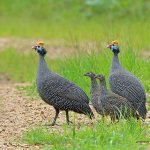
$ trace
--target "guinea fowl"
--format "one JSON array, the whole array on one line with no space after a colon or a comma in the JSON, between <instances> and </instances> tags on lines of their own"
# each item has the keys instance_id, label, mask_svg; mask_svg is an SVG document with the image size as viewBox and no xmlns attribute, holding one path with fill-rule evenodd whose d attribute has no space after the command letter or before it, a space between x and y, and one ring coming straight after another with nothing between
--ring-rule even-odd
<instances>
[{"instance_id":1,"label":"guinea fowl","mask_svg":"<svg viewBox=\"0 0 150 150\"><path fill-rule=\"evenodd\" d=\"M56 112L56 113L51 125L55 125L56 120L59 114L60 110L62 110L66 111L66 120L69 125L69 116L68 112L71 111L87 115L91 118L94 116L88 104L89 103L88 98L84 91L79 87L73 83L65 79L64 78L48 69L47 65L45 61L44 57L46 53L46 49L43 47L44 43L43 42L39 42L37 45L32 47L35 51L39 53L39 62L37 76L36 82L38 91L41 98L48 104L53 106Z\"/></svg>"},{"instance_id":2,"label":"guinea fowl","mask_svg":"<svg viewBox=\"0 0 150 150\"><path fill-rule=\"evenodd\" d=\"M118 55L120 51L118 44L118 41L113 41L112 43L107 46L107 47L111 49L114 54L111 67L109 78L110 87L113 92L117 94L126 98L127 98L135 109L136 110L137 110L140 116L144 119L146 118L146 112L147 114L146 105L146 96L145 91L143 87L137 77L136 77L122 67L119 61Z\"/></svg>"},{"instance_id":3,"label":"guinea fowl","mask_svg":"<svg viewBox=\"0 0 150 150\"><path fill-rule=\"evenodd\" d=\"M100 80L99 93L99 95L95 97L97 102L97 107L98 113L99 113L103 116L111 115L110 116L112 121L119 120L123 115L123 118L128 118L132 116L137 117L136 112L130 103L127 99L123 97L111 92L107 90L105 78L103 75L98 75L94 77ZM97 94L97 89L96 91L96 96Z\"/></svg>"},{"instance_id":4,"label":"guinea fowl","mask_svg":"<svg viewBox=\"0 0 150 150\"><path fill-rule=\"evenodd\" d=\"M98 84L95 77L96 75L92 72L88 72L83 75L86 76L87 76L91 78L91 87L90 91L91 99L92 104L96 111L97 113L98 111L98 104L97 97L98 97L100 93L99 94L99 89Z\"/></svg>"}]
</instances>

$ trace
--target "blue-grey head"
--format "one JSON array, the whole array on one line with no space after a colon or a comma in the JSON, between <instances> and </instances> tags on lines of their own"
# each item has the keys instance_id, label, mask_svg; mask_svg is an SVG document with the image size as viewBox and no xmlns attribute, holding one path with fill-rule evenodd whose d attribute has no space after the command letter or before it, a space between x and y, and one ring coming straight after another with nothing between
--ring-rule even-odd
<instances>
[{"instance_id":1,"label":"blue-grey head","mask_svg":"<svg viewBox=\"0 0 150 150\"><path fill-rule=\"evenodd\" d=\"M84 76L87 76L91 78L95 78L96 75L92 72L91 71L86 73L85 72Z\"/></svg>"},{"instance_id":2,"label":"blue-grey head","mask_svg":"<svg viewBox=\"0 0 150 150\"><path fill-rule=\"evenodd\" d=\"M118 54L120 51L118 44L118 41L116 40L114 41L113 41L106 47L109 48L110 48L114 54Z\"/></svg>"},{"instance_id":3,"label":"blue-grey head","mask_svg":"<svg viewBox=\"0 0 150 150\"><path fill-rule=\"evenodd\" d=\"M102 74L98 74L100 75L96 75L95 78L101 80L99 81L104 81L105 80L105 76Z\"/></svg>"},{"instance_id":4,"label":"blue-grey head","mask_svg":"<svg viewBox=\"0 0 150 150\"><path fill-rule=\"evenodd\" d=\"M41 41L37 43L38 44L32 47L32 49L36 49L34 50L40 54L38 55L45 56L46 52L47 53L45 48L43 47L44 43L44 42Z\"/></svg>"}]
</instances>

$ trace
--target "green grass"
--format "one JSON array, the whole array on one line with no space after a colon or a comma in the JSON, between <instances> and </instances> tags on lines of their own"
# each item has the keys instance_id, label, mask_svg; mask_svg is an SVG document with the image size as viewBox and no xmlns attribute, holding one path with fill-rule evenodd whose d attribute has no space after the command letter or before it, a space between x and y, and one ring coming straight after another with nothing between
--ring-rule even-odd
<instances>
[{"instance_id":1,"label":"green grass","mask_svg":"<svg viewBox=\"0 0 150 150\"><path fill-rule=\"evenodd\" d=\"M38 94L36 86L36 82L34 81L30 83L32 84L31 85L23 86L16 86L17 89L21 91L24 96L28 96L32 98L34 100L39 98L39 94Z\"/></svg>"},{"instance_id":2,"label":"green grass","mask_svg":"<svg viewBox=\"0 0 150 150\"><path fill-rule=\"evenodd\" d=\"M11 76L11 78L17 81L26 82L31 82L35 80L36 72L37 72L38 60L38 56L34 51L31 53L22 53L20 50L19 52L13 49L7 49L1 52L0 53L0 65L1 69L0 72L3 73L8 74L6 75ZM56 70L56 65L53 63L57 60L51 60L51 63L55 65L50 66L52 67L52 69ZM50 63L50 62L48 59L47 61Z\"/></svg>"},{"instance_id":3,"label":"green grass","mask_svg":"<svg viewBox=\"0 0 150 150\"><path fill-rule=\"evenodd\" d=\"M103 74L108 78L109 71L111 64L112 57L113 55L111 51L107 49L105 49L102 51L97 52L90 54L84 53L80 50L77 49L75 55L71 57L64 59L59 59L52 60L47 57L46 58L48 64L50 69L56 72L75 83L85 90L88 94L89 93L90 85L90 79L87 79L89 78L83 76L85 72L92 71L98 74ZM1 68L0 72L8 75L13 79L20 82L29 82L33 84L33 85L34 86L25 88L29 93L30 96L32 92L33 93L37 94L35 91L35 82L38 63L38 54L34 52L32 53L22 54L14 50L8 50L0 52L0 68ZM150 74L149 69L150 71L150 61L139 57L138 53L134 52L129 48L125 51L121 51L120 56L120 60L123 66L128 70L137 76L141 81L146 89L146 92L150 92L150 82L149 78Z\"/></svg>"},{"instance_id":4,"label":"green grass","mask_svg":"<svg viewBox=\"0 0 150 150\"><path fill-rule=\"evenodd\" d=\"M104 76L108 77L112 59L112 55L111 51L107 50L108 49L104 50L95 54L94 53L89 55L85 54L80 54L71 58L64 60L66 61L61 62L60 74L73 81L79 85L84 89L87 91L89 91L90 81L88 78L83 76L83 74L89 71L93 71L94 73L101 74L99 73L106 75ZM125 51L120 53L120 60L123 66L128 70L134 74L141 80L145 87L147 92L149 92L150 91L149 82L149 76L150 74L148 70L150 69L149 61L144 59L139 58L133 51L129 49L130 50Z\"/></svg>"},{"instance_id":5,"label":"green grass","mask_svg":"<svg viewBox=\"0 0 150 150\"><path fill-rule=\"evenodd\" d=\"M132 1L128 0L124 2L121 0L115 0L117 1L110 0L106 1L102 0L94 0L92 3L92 0L69 0L71 1L65 0L58 1L52 0L47 1L35 0L26 0L25 2L21 2L18 0L10 1L12 0L0 0L0 17L1 21L0 28L0 35L3 37L41 38L56 39L65 39L67 44L73 38L84 41L84 40L91 41L105 41L107 42L117 38L121 41L125 41L131 43L136 49L137 45L141 48L148 48L150 36L149 32L150 24L149 14L150 10L149 3L148 1L140 0L138 1L134 0Z\"/></svg>"},{"instance_id":6,"label":"green grass","mask_svg":"<svg viewBox=\"0 0 150 150\"><path fill-rule=\"evenodd\" d=\"M140 123L133 119L132 119L128 121L123 120L118 123L114 124L108 124L108 122L103 123L99 122L90 127L83 125L79 128L81 129L76 129L75 135L73 137L73 127L71 126L65 126L62 133L54 132L50 129L42 128L35 128L31 129L24 133L23 140L30 144L36 145L37 144L41 145L41 149L58 149L63 150L67 149L82 150L94 149L105 150L125 150L132 149L136 150L141 149L145 149L148 144L150 139L149 138L147 132L147 128L146 126L142 126ZM145 141L143 145L139 143L142 141Z\"/></svg>"}]
</instances>

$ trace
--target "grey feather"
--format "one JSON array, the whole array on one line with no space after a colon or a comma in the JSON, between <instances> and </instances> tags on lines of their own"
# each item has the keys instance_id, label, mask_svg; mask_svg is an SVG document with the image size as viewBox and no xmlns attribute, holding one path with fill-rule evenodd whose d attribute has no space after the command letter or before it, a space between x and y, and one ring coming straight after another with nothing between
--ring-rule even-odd
<instances>
[{"instance_id":1,"label":"grey feather","mask_svg":"<svg viewBox=\"0 0 150 150\"><path fill-rule=\"evenodd\" d=\"M82 113L91 117L93 117L93 114L88 104L89 102L88 97L85 93L81 88L70 81L55 73L48 69L48 68L43 55L42 57L40 54L40 58L38 67L37 78L36 82L38 91L41 98L47 103L53 106L57 110L74 111L78 113Z\"/></svg>"},{"instance_id":2,"label":"grey feather","mask_svg":"<svg viewBox=\"0 0 150 150\"><path fill-rule=\"evenodd\" d=\"M137 77L136 77L122 67L120 63L118 58L118 54L114 53L114 56L112 62L109 78L110 87L113 92L117 94L126 98L127 98L128 101L131 102L132 106L138 111L140 116L144 119L146 118L146 112L147 114L146 105L146 96L144 88Z\"/></svg>"},{"instance_id":3,"label":"grey feather","mask_svg":"<svg viewBox=\"0 0 150 150\"><path fill-rule=\"evenodd\" d=\"M124 118L125 118L133 116L133 117L137 117L136 111L135 110L127 99L118 95L107 90L105 79L106 78L102 75L98 75L93 78L91 78L91 99L93 106L97 112L103 116L107 116L108 115L110 116L112 121L119 120L122 114ZM100 82L100 86L98 87L95 85L97 84L96 80L95 78L98 78L99 78Z\"/></svg>"}]
</instances>

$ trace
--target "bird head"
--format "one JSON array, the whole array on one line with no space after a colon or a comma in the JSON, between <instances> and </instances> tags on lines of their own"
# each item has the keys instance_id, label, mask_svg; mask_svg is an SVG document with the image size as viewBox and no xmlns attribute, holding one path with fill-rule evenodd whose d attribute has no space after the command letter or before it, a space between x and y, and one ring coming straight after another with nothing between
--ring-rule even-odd
<instances>
[{"instance_id":1,"label":"bird head","mask_svg":"<svg viewBox=\"0 0 150 150\"><path fill-rule=\"evenodd\" d=\"M114 54L118 54L120 51L119 46L119 42L116 40L112 41L107 47L107 48L111 49Z\"/></svg>"},{"instance_id":2,"label":"bird head","mask_svg":"<svg viewBox=\"0 0 150 150\"><path fill-rule=\"evenodd\" d=\"M96 75L95 78L99 79L101 81L105 80L105 76L101 74L100 75Z\"/></svg>"},{"instance_id":3,"label":"bird head","mask_svg":"<svg viewBox=\"0 0 150 150\"><path fill-rule=\"evenodd\" d=\"M95 74L92 72L88 72L83 75L85 76L89 76L87 77L95 78Z\"/></svg>"},{"instance_id":4,"label":"bird head","mask_svg":"<svg viewBox=\"0 0 150 150\"><path fill-rule=\"evenodd\" d=\"M36 50L35 51L39 53L39 55L45 56L46 52L47 53L45 48L43 47L44 43L45 42L40 41L39 43L38 41L36 45L31 48Z\"/></svg>"}]
</instances>

